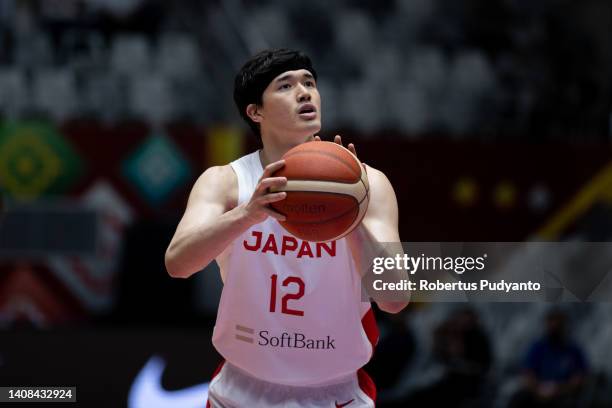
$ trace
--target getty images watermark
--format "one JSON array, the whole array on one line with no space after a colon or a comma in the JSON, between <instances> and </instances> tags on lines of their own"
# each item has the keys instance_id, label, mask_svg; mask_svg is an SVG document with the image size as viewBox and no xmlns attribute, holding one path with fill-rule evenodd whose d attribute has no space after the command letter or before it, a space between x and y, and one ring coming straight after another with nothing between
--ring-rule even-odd
<instances>
[{"instance_id":1,"label":"getty images watermark","mask_svg":"<svg viewBox=\"0 0 612 408\"><path fill-rule=\"evenodd\" d=\"M532 242L510 243L506 242L452 243L383 243L374 255L361 264L363 296L376 301L403 301L407 300L424 302L463 301L531 302L535 301L556 302L609 302L612 298L612 243L558 242Z\"/></svg>"},{"instance_id":2,"label":"getty images watermark","mask_svg":"<svg viewBox=\"0 0 612 408\"><path fill-rule=\"evenodd\" d=\"M426 256L422 254L416 257L405 254L396 254L395 257L374 257L372 270L373 274L381 274L387 271L405 271L412 275L419 271L433 271L437 270L451 272L461 275L467 271L484 271L487 254L477 257L456 257ZM423 278L413 282L406 278L396 282L386 282L382 279L376 279L373 283L373 289L377 291L394 290L410 290L433 291L444 290L448 291L455 290L464 291L489 290L510 292L515 291L541 291L541 284L530 280L526 282L507 282L503 279L499 281L491 281L487 279L481 279L477 282L466 282L462 281L444 282L438 279L431 281Z\"/></svg>"}]
</instances>

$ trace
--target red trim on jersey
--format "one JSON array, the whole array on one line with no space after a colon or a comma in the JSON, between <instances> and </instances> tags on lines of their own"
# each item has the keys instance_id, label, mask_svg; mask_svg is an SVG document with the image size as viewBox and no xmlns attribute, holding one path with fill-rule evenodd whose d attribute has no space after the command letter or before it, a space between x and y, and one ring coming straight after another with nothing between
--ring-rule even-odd
<instances>
[{"instance_id":1,"label":"red trim on jersey","mask_svg":"<svg viewBox=\"0 0 612 408\"><path fill-rule=\"evenodd\" d=\"M226 361L224 360L222 360L214 372L211 378L211 381L218 375L224 365ZM207 408L211 408L211 405L207 398L206 407Z\"/></svg>"},{"instance_id":2,"label":"red trim on jersey","mask_svg":"<svg viewBox=\"0 0 612 408\"><path fill-rule=\"evenodd\" d=\"M358 383L361 390L370 398L371 398L376 406L376 400L377 392L376 387L374 382L364 369L359 369L357 373L358 379Z\"/></svg>"},{"instance_id":3,"label":"red trim on jersey","mask_svg":"<svg viewBox=\"0 0 612 408\"><path fill-rule=\"evenodd\" d=\"M372 346L372 353L379 339L379 332L374 314L371 307L364 315L362 319L362 326L366 334L366 335Z\"/></svg>"}]
</instances>

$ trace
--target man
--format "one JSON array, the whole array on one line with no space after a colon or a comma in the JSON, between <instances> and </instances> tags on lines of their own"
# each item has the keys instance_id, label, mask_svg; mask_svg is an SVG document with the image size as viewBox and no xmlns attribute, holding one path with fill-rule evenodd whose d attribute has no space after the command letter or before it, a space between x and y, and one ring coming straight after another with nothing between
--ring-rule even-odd
<instances>
[{"instance_id":1,"label":"man","mask_svg":"<svg viewBox=\"0 0 612 408\"><path fill-rule=\"evenodd\" d=\"M285 199L286 192L269 192L273 188L283 188L287 178L270 176L283 166L282 155L293 147L305 142L321 139L316 135L321 127L321 101L316 83L317 75L308 57L301 52L281 49L261 52L246 63L236 77L234 99L242 117L262 140L263 148L226 165L207 169L196 182L190 195L186 210L166 253L166 265L170 276L187 278L216 258L224 285L212 342L226 361L209 386L209 405L213 407L373 407L376 387L360 368L370 359L378 334L369 302L361 302L360 267L379 249L378 242L399 242L397 201L392 187L383 173L371 167L366 166L370 187L370 204L362 223L345 238L326 244L316 244L298 240L283 229L276 220L284 220L284 216L270 208L268 204ZM380 309L393 313L400 311L408 303L378 302ZM356 154L354 145L348 144L349 151ZM342 144L340 136L334 142Z\"/></svg>"},{"instance_id":2,"label":"man","mask_svg":"<svg viewBox=\"0 0 612 408\"><path fill-rule=\"evenodd\" d=\"M513 397L509 405L512 408L531 407L545 408L550 407L572 407L579 406L580 393L588 373L588 365L586 357L581 347L570 338L567 333L567 316L562 309L550 309L546 316L546 331L544 336L533 343L530 347L524 362L523 386Z\"/></svg>"}]
</instances>

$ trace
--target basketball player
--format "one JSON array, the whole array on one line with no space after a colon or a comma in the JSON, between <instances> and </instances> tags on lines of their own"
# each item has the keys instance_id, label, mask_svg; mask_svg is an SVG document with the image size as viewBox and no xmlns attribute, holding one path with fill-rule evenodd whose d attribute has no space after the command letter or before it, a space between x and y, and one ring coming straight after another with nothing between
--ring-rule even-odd
<instances>
[{"instance_id":1,"label":"basketball player","mask_svg":"<svg viewBox=\"0 0 612 408\"><path fill-rule=\"evenodd\" d=\"M282 49L261 52L246 63L235 78L234 98L241 115L262 141L263 148L226 165L207 169L196 182L190 195L185 213L166 252L166 265L170 276L186 278L201 270L214 259L219 263L223 287L212 343L226 360L210 383L208 407L373 407L376 391L373 382L361 368L371 357L378 335L370 303L361 301L360 274L356 265L380 242L399 242L397 201L392 186L382 172L366 166L370 188L370 204L362 223L344 238L331 243L317 244L299 240L284 230L277 221L285 218L267 205L285 199L286 192L269 193L269 188L285 186L287 178L270 176L284 165L281 156L291 148L302 143L319 139L316 135L321 127L321 101L316 82L317 76L309 58L301 52ZM382 310L395 314L406 306L406 302L377 302ZM348 144L349 151L356 153L354 145ZM336 143L342 144L340 136L335 136Z\"/></svg>"}]
</instances>

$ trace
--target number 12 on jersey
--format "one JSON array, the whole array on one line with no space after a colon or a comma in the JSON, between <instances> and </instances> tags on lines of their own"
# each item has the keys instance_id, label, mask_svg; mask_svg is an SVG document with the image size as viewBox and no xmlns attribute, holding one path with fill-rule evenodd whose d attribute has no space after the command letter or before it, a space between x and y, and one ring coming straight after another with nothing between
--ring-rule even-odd
<instances>
[{"instance_id":1,"label":"number 12 on jersey","mask_svg":"<svg viewBox=\"0 0 612 408\"><path fill-rule=\"evenodd\" d=\"M299 277L293 276L289 276L282 281L282 286L287 287L293 284L297 285L297 292L293 293L285 293L281 299L281 313L299 316L303 316L304 312L300 310L289 308L288 303L291 300L297 300L303 297L305 290L305 282ZM270 298L269 311L272 313L276 312L278 277L276 273L271 276L271 283Z\"/></svg>"}]
</instances>

